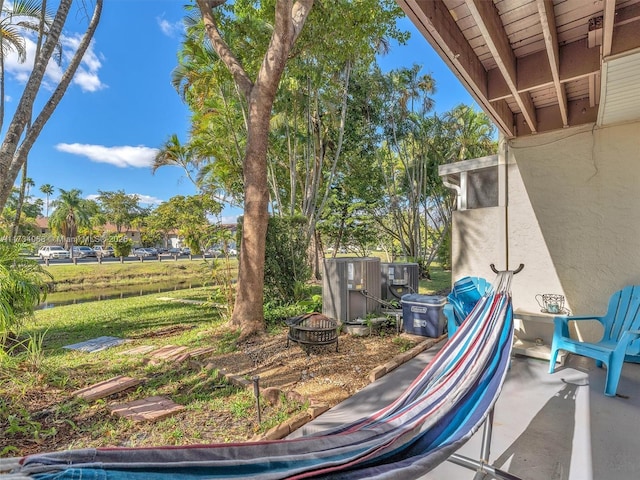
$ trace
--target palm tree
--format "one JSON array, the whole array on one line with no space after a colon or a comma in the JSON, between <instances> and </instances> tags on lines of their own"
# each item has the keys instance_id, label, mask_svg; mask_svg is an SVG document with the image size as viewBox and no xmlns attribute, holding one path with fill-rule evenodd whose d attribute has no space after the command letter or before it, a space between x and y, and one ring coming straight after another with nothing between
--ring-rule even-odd
<instances>
[{"instance_id":1,"label":"palm tree","mask_svg":"<svg viewBox=\"0 0 640 480\"><path fill-rule=\"evenodd\" d=\"M17 0L6 6L2 1L0 25L0 128L1 130L4 118L5 96L5 73L4 69L5 59L9 52L14 51L17 55L18 63L24 63L26 59L26 44L23 35L24 30L29 30L37 32L42 28L46 31L51 23L51 18L42 10L42 2L31 0ZM56 61L61 60L61 47L59 44L57 49L59 53L55 57Z\"/></svg>"},{"instance_id":2,"label":"palm tree","mask_svg":"<svg viewBox=\"0 0 640 480\"><path fill-rule=\"evenodd\" d=\"M159 150L154 159L152 167L152 173L155 173L157 169L163 166L178 166L183 169L188 179L193 183L196 188L199 188L196 176L200 163L194 155L190 144L182 144L176 134L172 134Z\"/></svg>"},{"instance_id":3,"label":"palm tree","mask_svg":"<svg viewBox=\"0 0 640 480\"><path fill-rule=\"evenodd\" d=\"M88 226L90 222L91 204L86 200L81 197L82 192L78 189L74 189L67 191L63 189L59 189L60 195L52 204L56 207L50 219L49 224L53 232L63 236L65 247L71 251L75 242L75 238L77 234L78 226Z\"/></svg>"},{"instance_id":4,"label":"palm tree","mask_svg":"<svg viewBox=\"0 0 640 480\"><path fill-rule=\"evenodd\" d=\"M22 170L22 176L20 185L18 201L14 218L11 231L11 238L14 239L18 234L21 216L25 198L30 194L28 194L30 187L36 186L33 180L27 176L27 163L25 160Z\"/></svg>"},{"instance_id":5,"label":"palm tree","mask_svg":"<svg viewBox=\"0 0 640 480\"><path fill-rule=\"evenodd\" d=\"M45 215L48 219L49 213L49 202L50 196L54 193L54 189L53 185L49 184L43 184L39 189L42 193L46 195L46 215Z\"/></svg>"},{"instance_id":6,"label":"palm tree","mask_svg":"<svg viewBox=\"0 0 640 480\"><path fill-rule=\"evenodd\" d=\"M103 0L96 0L92 2L81 2L84 8L93 3L93 13L90 17L89 24L78 45L68 62L67 66L58 83L48 99L42 103L42 109L38 112L33 110L43 84L42 80L50 60L59 53L60 38L72 4L73 0L59 0L56 13L49 27L45 28L45 18L41 17L38 27L39 33L34 66L25 84L10 123L4 132L4 137L0 145L0 207L4 207L20 170L36 140L56 109L72 81L90 44L99 22L102 10ZM33 0L30 3L40 3Z\"/></svg>"},{"instance_id":7,"label":"palm tree","mask_svg":"<svg viewBox=\"0 0 640 480\"><path fill-rule=\"evenodd\" d=\"M455 140L455 151L451 154L456 161L479 157L497 152L497 144L495 138L495 128L491 122L490 118L483 112L477 111L472 107L467 105L458 105L448 113L445 117L450 123L451 135Z\"/></svg>"}]
</instances>

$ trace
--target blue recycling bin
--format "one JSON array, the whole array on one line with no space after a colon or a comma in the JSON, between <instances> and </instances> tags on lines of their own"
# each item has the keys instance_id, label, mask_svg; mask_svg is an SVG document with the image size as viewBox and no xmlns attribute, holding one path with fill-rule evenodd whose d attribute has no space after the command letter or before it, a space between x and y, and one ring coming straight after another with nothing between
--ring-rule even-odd
<instances>
[{"instance_id":1,"label":"blue recycling bin","mask_svg":"<svg viewBox=\"0 0 640 480\"><path fill-rule=\"evenodd\" d=\"M444 334L446 320L443 311L444 306L446 303L446 297L434 295L406 294L401 297L401 301L403 317L403 329L407 333L428 337L437 338Z\"/></svg>"}]
</instances>

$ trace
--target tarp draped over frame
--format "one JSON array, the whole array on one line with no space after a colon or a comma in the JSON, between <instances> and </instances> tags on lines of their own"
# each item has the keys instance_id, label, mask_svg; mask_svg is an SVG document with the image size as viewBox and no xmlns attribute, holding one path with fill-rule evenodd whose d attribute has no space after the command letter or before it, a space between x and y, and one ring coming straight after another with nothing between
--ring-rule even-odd
<instances>
[{"instance_id":1,"label":"tarp draped over frame","mask_svg":"<svg viewBox=\"0 0 640 480\"><path fill-rule=\"evenodd\" d=\"M250 478L258 480L319 478L332 479L382 479L415 478L433 469L463 445L478 429L497 400L509 365L513 332L513 320L510 291L512 272L501 272L495 282L495 291L482 297L461 327L413 382L393 403L371 415L349 424L302 438L272 441L178 447L84 449L32 455L24 458L17 473L31 478L63 480L76 478L103 480L146 479L231 479Z\"/></svg>"}]
</instances>

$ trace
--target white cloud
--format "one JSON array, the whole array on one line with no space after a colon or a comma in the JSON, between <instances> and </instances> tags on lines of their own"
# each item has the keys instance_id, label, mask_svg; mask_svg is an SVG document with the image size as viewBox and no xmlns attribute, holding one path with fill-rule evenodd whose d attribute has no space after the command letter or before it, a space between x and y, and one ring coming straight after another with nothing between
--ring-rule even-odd
<instances>
[{"instance_id":1,"label":"white cloud","mask_svg":"<svg viewBox=\"0 0 640 480\"><path fill-rule=\"evenodd\" d=\"M95 74L87 71L81 68L79 68L76 73L73 80L74 83L80 86L81 90L85 92L94 92L105 88L105 85L100 81L99 77Z\"/></svg>"},{"instance_id":2,"label":"white cloud","mask_svg":"<svg viewBox=\"0 0 640 480\"><path fill-rule=\"evenodd\" d=\"M27 54L27 60L23 63L19 63L17 54L12 49L5 55L5 71L21 82L25 82L28 78L30 72L32 68L35 49L36 45L28 36L25 40L25 46Z\"/></svg>"},{"instance_id":3,"label":"white cloud","mask_svg":"<svg viewBox=\"0 0 640 480\"><path fill-rule=\"evenodd\" d=\"M174 38L183 31L183 25L182 21L170 22L163 18L157 17L156 19L162 33L168 37Z\"/></svg>"},{"instance_id":4,"label":"white cloud","mask_svg":"<svg viewBox=\"0 0 640 480\"><path fill-rule=\"evenodd\" d=\"M94 92L107 87L99 78L99 71L102 65L101 61L102 55L94 51L95 42L92 40L73 79L73 83L79 86L85 92ZM58 65L53 59L48 63L43 84L50 91L54 90L62 77L65 69L81 41L82 34L75 34L71 36L61 36L62 54L62 66ZM17 54L12 50L5 57L5 71L20 83L26 83L33 67L36 45L34 35L27 33L24 38L27 58L24 63L19 63Z\"/></svg>"},{"instance_id":5,"label":"white cloud","mask_svg":"<svg viewBox=\"0 0 640 480\"><path fill-rule=\"evenodd\" d=\"M102 65L101 61L102 55L96 53L94 47L96 42L92 40L73 79L73 83L80 86L83 92L94 92L102 89L106 87L99 78L98 73ZM82 34L76 34L73 36L64 36L62 40L63 50L63 55L69 62L73 54L77 49L82 39Z\"/></svg>"},{"instance_id":6,"label":"white cloud","mask_svg":"<svg viewBox=\"0 0 640 480\"><path fill-rule=\"evenodd\" d=\"M164 202L165 201L156 197L142 194L134 194L137 195L139 199L139 203L147 205L158 205Z\"/></svg>"},{"instance_id":7,"label":"white cloud","mask_svg":"<svg viewBox=\"0 0 640 480\"><path fill-rule=\"evenodd\" d=\"M110 164L122 168L130 167L139 168L150 167L158 151L157 149L144 146L118 146L108 147L101 145L92 145L75 143L71 144L64 143L56 144L56 149L59 151L86 157L93 162Z\"/></svg>"}]
</instances>

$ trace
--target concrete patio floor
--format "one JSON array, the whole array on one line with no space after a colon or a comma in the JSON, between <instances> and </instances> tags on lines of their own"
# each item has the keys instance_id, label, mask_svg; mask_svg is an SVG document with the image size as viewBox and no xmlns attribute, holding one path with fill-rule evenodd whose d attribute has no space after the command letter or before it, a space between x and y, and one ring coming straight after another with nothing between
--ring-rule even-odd
<instances>
[{"instance_id":1,"label":"concrete patio floor","mask_svg":"<svg viewBox=\"0 0 640 480\"><path fill-rule=\"evenodd\" d=\"M548 362L515 355L502 392L496 404L490 461L492 465L527 480L626 480L640 478L640 365L625 363L618 390L619 397L605 397L604 392L605 370L596 368L592 360L569 355L564 367L558 367L555 374L548 374ZM392 401L411 381L431 359L439 345L413 359L343 402L292 434L289 439L320 431L368 415ZM461 480L474 478L474 472L446 461L420 479ZM482 434L482 427L458 453L479 460Z\"/></svg>"}]
</instances>

